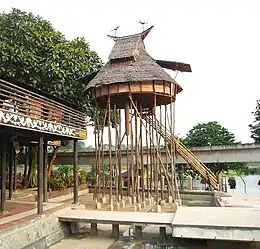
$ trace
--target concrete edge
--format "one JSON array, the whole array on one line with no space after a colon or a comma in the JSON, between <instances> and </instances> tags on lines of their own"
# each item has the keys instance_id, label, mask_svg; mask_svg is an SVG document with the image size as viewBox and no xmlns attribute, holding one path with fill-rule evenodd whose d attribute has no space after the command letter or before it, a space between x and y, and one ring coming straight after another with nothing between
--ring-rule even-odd
<instances>
[{"instance_id":1,"label":"concrete edge","mask_svg":"<svg viewBox=\"0 0 260 249\"><path fill-rule=\"evenodd\" d=\"M61 202L66 201L72 199L73 199L73 195L74 195L73 193L69 193L69 194L59 196L48 199L48 202L53 203ZM86 194L89 193L89 189L87 188L88 189L81 190L78 192L78 196L81 196Z\"/></svg>"},{"instance_id":2,"label":"concrete edge","mask_svg":"<svg viewBox=\"0 0 260 249\"><path fill-rule=\"evenodd\" d=\"M216 207L224 207L224 205L221 201L220 193L218 191L214 191L213 194L213 205Z\"/></svg>"},{"instance_id":3,"label":"concrete edge","mask_svg":"<svg viewBox=\"0 0 260 249\"><path fill-rule=\"evenodd\" d=\"M199 239L218 240L225 240L255 242L256 242L260 241L260 236L259 229L255 229L251 228L250 230L246 230L239 228L231 229L227 229L227 227L189 227L173 226L172 229L172 237L179 238Z\"/></svg>"}]
</instances>

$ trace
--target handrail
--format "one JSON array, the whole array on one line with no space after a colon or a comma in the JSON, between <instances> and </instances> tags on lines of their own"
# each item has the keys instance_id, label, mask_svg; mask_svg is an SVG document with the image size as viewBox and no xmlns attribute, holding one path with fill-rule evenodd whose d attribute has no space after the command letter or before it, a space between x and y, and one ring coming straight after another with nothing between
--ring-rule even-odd
<instances>
[{"instance_id":1,"label":"handrail","mask_svg":"<svg viewBox=\"0 0 260 249\"><path fill-rule=\"evenodd\" d=\"M216 189L218 188L218 180L217 176L213 173L211 171L194 153L183 144L180 142L177 136L173 136L170 131L163 126L156 118L157 117L152 118L149 114L150 113L144 113L143 118L154 130L156 126L157 133L158 132L162 137L166 138L167 142L169 143L173 140L176 146L176 150L183 158L186 161L197 171L206 179L209 179L209 181L212 187Z\"/></svg>"}]
</instances>

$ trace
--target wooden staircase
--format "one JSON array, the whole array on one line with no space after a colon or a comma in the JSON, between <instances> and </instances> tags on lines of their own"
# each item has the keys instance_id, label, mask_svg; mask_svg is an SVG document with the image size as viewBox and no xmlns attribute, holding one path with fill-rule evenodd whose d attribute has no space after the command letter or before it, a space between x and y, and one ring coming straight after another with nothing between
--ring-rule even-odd
<instances>
[{"instance_id":1,"label":"wooden staircase","mask_svg":"<svg viewBox=\"0 0 260 249\"><path fill-rule=\"evenodd\" d=\"M217 189L218 189L218 179L216 175L210 171L210 170L192 151L179 141L178 137L177 136L173 136L170 131L163 126L156 118L155 116L150 114L151 113L143 113L142 118L154 129L164 138L166 138L167 142L167 143L171 144L171 140L175 145L175 148L177 153L198 172L206 179L208 179L212 188Z\"/></svg>"}]
</instances>

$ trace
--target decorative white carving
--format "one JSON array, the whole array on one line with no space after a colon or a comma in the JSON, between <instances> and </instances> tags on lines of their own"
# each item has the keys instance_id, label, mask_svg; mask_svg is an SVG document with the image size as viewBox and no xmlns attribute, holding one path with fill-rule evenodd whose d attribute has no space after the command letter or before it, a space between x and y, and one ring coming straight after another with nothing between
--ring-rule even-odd
<instances>
[{"instance_id":1,"label":"decorative white carving","mask_svg":"<svg viewBox=\"0 0 260 249\"><path fill-rule=\"evenodd\" d=\"M50 122L41 120L31 117L27 117L20 115L16 113L12 113L2 110L0 110L0 123L7 124L14 126L28 128L38 130L36 131L48 132L56 134L65 135L63 136L77 137L76 131L75 128L69 127L63 125Z\"/></svg>"}]
</instances>

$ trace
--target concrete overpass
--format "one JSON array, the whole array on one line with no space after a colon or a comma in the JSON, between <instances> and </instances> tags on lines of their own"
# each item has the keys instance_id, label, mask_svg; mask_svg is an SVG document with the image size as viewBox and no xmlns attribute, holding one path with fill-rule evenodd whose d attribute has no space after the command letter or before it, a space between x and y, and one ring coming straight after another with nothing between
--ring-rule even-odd
<instances>
[{"instance_id":1,"label":"concrete overpass","mask_svg":"<svg viewBox=\"0 0 260 249\"><path fill-rule=\"evenodd\" d=\"M227 162L242 162L253 163L260 162L260 145L250 144L245 145L225 146L199 147L191 148L191 150L201 161L205 163L209 163L220 162L220 163ZM79 152L79 165L91 165L95 164L96 158L95 151L91 151L87 152ZM58 153L55 163L58 164L73 164L73 157L72 153ZM104 164L108 164L109 153L106 150L104 153ZM122 164L126 164L126 151L122 151ZM161 152L162 161L165 162L166 160L166 154L164 149ZM147 155L144 149L144 157L143 159L145 164L149 163L149 157L147 160ZM178 154L176 163L186 163ZM113 150L112 155L114 158L115 153Z\"/></svg>"}]
</instances>

